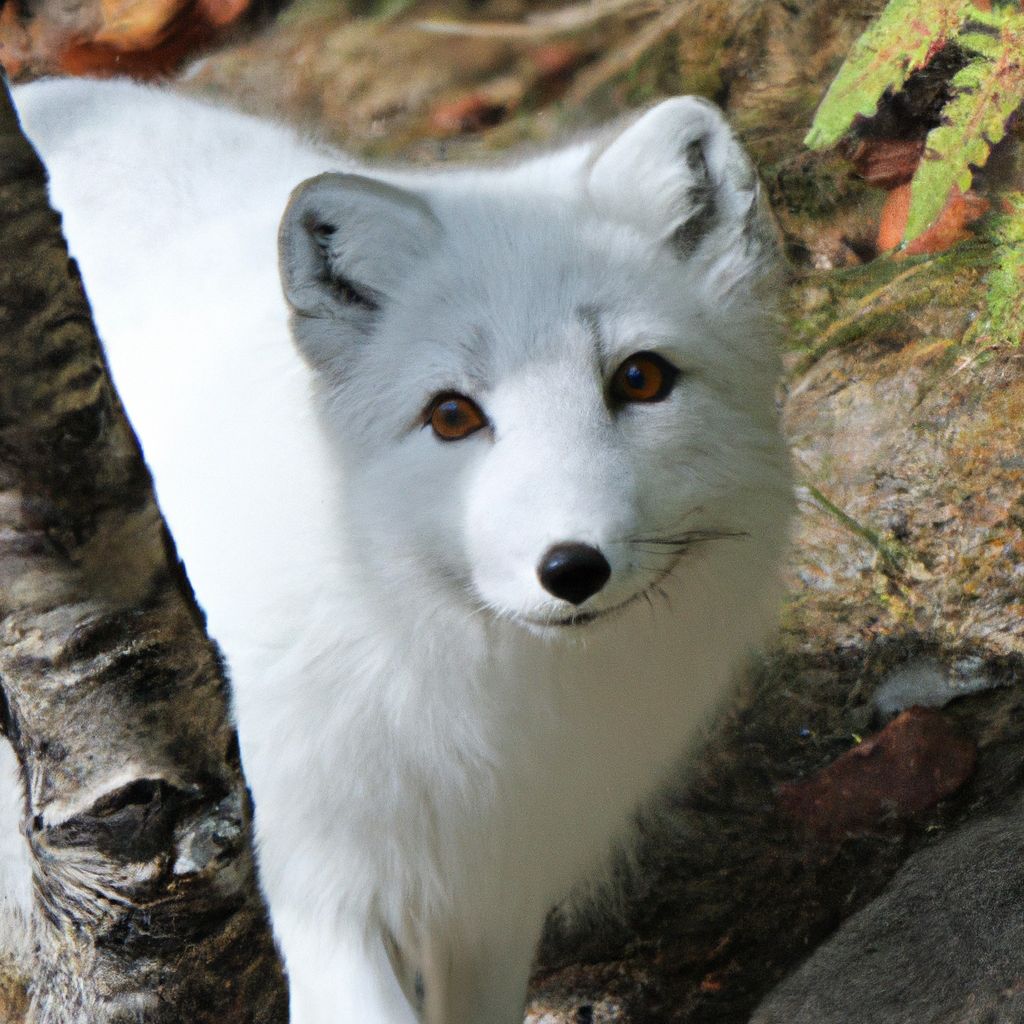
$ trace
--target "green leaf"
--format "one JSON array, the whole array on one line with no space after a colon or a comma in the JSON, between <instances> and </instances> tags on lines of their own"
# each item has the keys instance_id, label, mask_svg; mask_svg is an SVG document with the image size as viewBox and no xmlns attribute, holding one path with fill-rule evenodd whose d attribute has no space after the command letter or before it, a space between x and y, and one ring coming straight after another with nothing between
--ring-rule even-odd
<instances>
[{"instance_id":1,"label":"green leaf","mask_svg":"<svg viewBox=\"0 0 1024 1024\"><path fill-rule=\"evenodd\" d=\"M971 186L973 167L981 167L986 163L992 146L1004 137L1007 118L1024 102L1024 19L1017 15L1007 19L999 39L1000 51L995 60L982 56L975 57L951 79L955 97L944 108L944 123L929 133L923 158L912 180L910 208L904 241L910 242L928 229L940 214L954 185L965 193Z\"/></svg>"},{"instance_id":2,"label":"green leaf","mask_svg":"<svg viewBox=\"0 0 1024 1024\"><path fill-rule=\"evenodd\" d=\"M968 0L891 0L878 19L857 41L819 107L804 144L813 149L822 149L834 145L850 128L858 115L869 116L875 113L879 101L887 89L898 90L912 72L922 67L953 37L976 10Z\"/></svg>"}]
</instances>

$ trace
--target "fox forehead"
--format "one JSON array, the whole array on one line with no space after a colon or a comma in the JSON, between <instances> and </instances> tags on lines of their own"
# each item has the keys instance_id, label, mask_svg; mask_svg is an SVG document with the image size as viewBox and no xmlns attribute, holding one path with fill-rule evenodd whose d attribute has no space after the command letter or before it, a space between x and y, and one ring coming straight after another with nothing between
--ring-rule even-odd
<instances>
[{"instance_id":1,"label":"fox forehead","mask_svg":"<svg viewBox=\"0 0 1024 1024\"><path fill-rule=\"evenodd\" d=\"M293 337L327 393L333 393L336 416L364 434L374 396L405 422L437 391L449 389L478 394L557 363L582 381L604 380L629 353L647 349L678 358L682 370L706 369L718 388L732 380L762 406L772 378L770 299L762 288L777 253L756 177L720 115L699 102L684 100L662 103L606 144L506 171L418 177L324 173L296 188L282 218L280 241L282 281L292 312Z\"/></svg>"},{"instance_id":2,"label":"fox forehead","mask_svg":"<svg viewBox=\"0 0 1024 1024\"><path fill-rule=\"evenodd\" d=\"M698 287L689 287L676 257L626 226L601 222L569 206L502 218L493 210L481 219L458 218L453 226L449 222L436 250L407 281L405 289L384 312L368 348L391 360L397 357L418 368L418 372L457 373L484 384L538 362L571 361L609 372L627 355L639 348L687 350L700 347L706 310Z\"/></svg>"}]
</instances>

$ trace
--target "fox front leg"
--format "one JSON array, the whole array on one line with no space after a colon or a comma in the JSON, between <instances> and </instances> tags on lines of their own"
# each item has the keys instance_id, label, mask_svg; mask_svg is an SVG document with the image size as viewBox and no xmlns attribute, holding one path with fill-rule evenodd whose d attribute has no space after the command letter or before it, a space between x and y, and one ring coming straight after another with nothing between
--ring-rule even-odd
<instances>
[{"instance_id":1,"label":"fox front leg","mask_svg":"<svg viewBox=\"0 0 1024 1024\"><path fill-rule=\"evenodd\" d=\"M423 1024L522 1024L528 983L537 937L531 933L527 936L507 935L474 943L435 942L426 944L421 962Z\"/></svg>"},{"instance_id":2,"label":"fox front leg","mask_svg":"<svg viewBox=\"0 0 1024 1024\"><path fill-rule=\"evenodd\" d=\"M401 985L383 940L362 922L321 921L311 916L301 916L284 912L275 919L275 932L284 958L290 993L290 1024L418 1024L419 1019Z\"/></svg>"}]
</instances>

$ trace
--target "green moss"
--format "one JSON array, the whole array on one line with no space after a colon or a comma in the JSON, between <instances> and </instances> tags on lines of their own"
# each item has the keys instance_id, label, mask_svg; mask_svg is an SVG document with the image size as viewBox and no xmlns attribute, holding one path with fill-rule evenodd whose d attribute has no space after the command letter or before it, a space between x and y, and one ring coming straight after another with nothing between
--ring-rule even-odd
<instances>
[{"instance_id":1,"label":"green moss","mask_svg":"<svg viewBox=\"0 0 1024 1024\"><path fill-rule=\"evenodd\" d=\"M881 206L881 193L851 175L845 162L835 154L823 155L802 153L781 162L761 164L761 174L769 189L773 205L777 209L784 209L792 215L817 220L827 220L843 209L873 204ZM777 147L768 159L778 155Z\"/></svg>"},{"instance_id":2,"label":"green moss","mask_svg":"<svg viewBox=\"0 0 1024 1024\"><path fill-rule=\"evenodd\" d=\"M1024 193L1014 192L1003 197L1005 212L991 220L990 237L995 245L994 262L987 276L986 317L978 322L972 334L995 345L1019 345L1024 324Z\"/></svg>"},{"instance_id":3,"label":"green moss","mask_svg":"<svg viewBox=\"0 0 1024 1024\"><path fill-rule=\"evenodd\" d=\"M642 106L662 97L674 95L684 92L678 64L678 36L671 32L666 38L648 50L625 74L621 80L625 104L631 107Z\"/></svg>"},{"instance_id":4,"label":"green moss","mask_svg":"<svg viewBox=\"0 0 1024 1024\"><path fill-rule=\"evenodd\" d=\"M937 49L956 36L973 9L968 0L890 0L885 9L857 42L844 62L817 112L805 142L810 148L821 149L835 145L859 117L870 117L885 93L898 91L912 72L926 65Z\"/></svg>"},{"instance_id":5,"label":"green moss","mask_svg":"<svg viewBox=\"0 0 1024 1024\"><path fill-rule=\"evenodd\" d=\"M954 340L947 340L945 347L939 357L933 360L916 389L914 406L919 407L937 385L955 365L964 350L963 345Z\"/></svg>"},{"instance_id":6,"label":"green moss","mask_svg":"<svg viewBox=\"0 0 1024 1024\"><path fill-rule=\"evenodd\" d=\"M991 269L999 251L989 240L968 241L943 254L902 260L883 258L856 267L804 275L790 293L788 348L800 354L791 371L792 378L801 376L826 354L861 342L889 347L929 338L932 345L945 339L948 347L943 355L928 360L925 380L918 391L918 403L942 377L960 350L971 344L977 329L977 319L972 323L973 312L982 305L981 274ZM819 295L824 290L825 300L817 299L810 308L800 308L802 294Z\"/></svg>"}]
</instances>

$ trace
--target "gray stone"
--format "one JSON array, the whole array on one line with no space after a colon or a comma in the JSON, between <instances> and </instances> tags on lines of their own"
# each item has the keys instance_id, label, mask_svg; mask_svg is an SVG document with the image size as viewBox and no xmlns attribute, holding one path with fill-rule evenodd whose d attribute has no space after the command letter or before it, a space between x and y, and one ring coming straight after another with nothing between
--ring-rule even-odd
<instances>
[{"instance_id":1,"label":"gray stone","mask_svg":"<svg viewBox=\"0 0 1024 1024\"><path fill-rule=\"evenodd\" d=\"M999 684L984 671L984 662L978 658L965 657L946 667L929 658L910 661L893 669L882 681L874 696L873 704L882 717L892 717L912 706L940 708L960 697L990 689Z\"/></svg>"},{"instance_id":2,"label":"gray stone","mask_svg":"<svg viewBox=\"0 0 1024 1024\"><path fill-rule=\"evenodd\" d=\"M797 970L771 993L751 1018L750 1024L1019 1024L1024 1021L1024 804L1018 804L1010 812L966 826L935 846L920 851L907 861L882 895L850 919Z\"/></svg>"}]
</instances>

